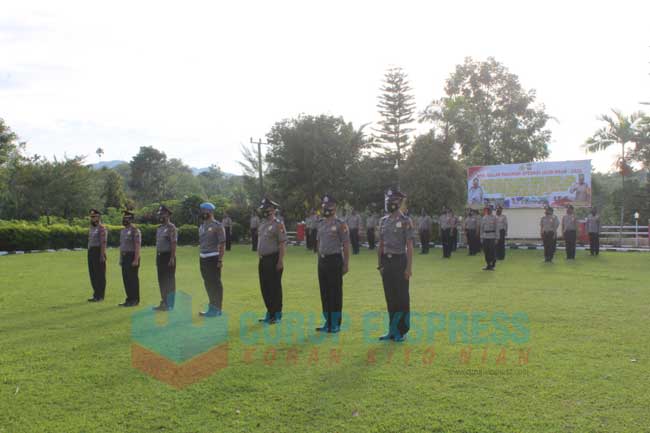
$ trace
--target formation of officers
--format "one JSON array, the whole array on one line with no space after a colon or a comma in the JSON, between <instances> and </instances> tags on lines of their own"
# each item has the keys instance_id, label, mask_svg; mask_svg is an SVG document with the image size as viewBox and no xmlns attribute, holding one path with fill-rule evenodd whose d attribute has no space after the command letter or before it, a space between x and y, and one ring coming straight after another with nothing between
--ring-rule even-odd
<instances>
[{"instance_id":1,"label":"formation of officers","mask_svg":"<svg viewBox=\"0 0 650 433\"><path fill-rule=\"evenodd\" d=\"M415 222L401 210L405 196L400 190L388 190L385 195L385 215L380 219L370 214L365 223L369 249L377 249L377 269L380 273L389 317L389 330L380 340L403 341L409 330L410 295L409 284L412 273L414 243L417 230L422 244L421 254L428 254L433 219L423 210ZM317 270L324 323L315 330L319 332L338 333L341 328L343 305L343 276L349 271L350 255L359 253L359 231L362 227L361 216L354 209L346 218L337 216L337 202L334 196L326 193L322 198L320 216L313 209L306 222L307 247L318 254ZM286 227L278 214L279 204L265 197L259 205L258 212L251 217L252 249L257 252L259 282L266 313L259 321L272 325L282 320L282 278L287 239ZM443 258L450 258L456 246L459 228L465 232L469 255L474 255L483 249L487 271L494 271L497 260L505 260L505 241L508 231L508 220L499 206L494 215L492 206L486 206L481 217L476 210L468 210L463 220L455 217L451 209L445 207L438 221L440 239L443 244ZM215 219L215 206L208 202L200 204L199 247L199 266L208 299L208 308L198 314L204 317L221 316L224 290L221 277L224 255L230 248L232 220L225 213L222 222ZM176 290L175 274L176 266L177 230L171 221L172 213L167 207L160 205L157 214L160 223L156 232L156 266L161 300L155 311L173 310ZM134 224L134 213L125 210L122 221L124 228L120 231L119 260L126 297L118 306L131 307L139 305L140 295L138 271L140 266L141 232ZM93 295L89 302L103 302L106 286L106 264L107 230L101 222L101 212L91 209L88 248L88 266ZM573 207L569 206L561 222L548 206L540 222L540 236L543 240L545 261L552 261L556 248L557 230L561 225L566 245L567 259L575 259L577 223ZM590 239L590 254L599 255L600 217L594 207L585 222ZM375 242L375 229L378 229L378 243Z\"/></svg>"}]
</instances>

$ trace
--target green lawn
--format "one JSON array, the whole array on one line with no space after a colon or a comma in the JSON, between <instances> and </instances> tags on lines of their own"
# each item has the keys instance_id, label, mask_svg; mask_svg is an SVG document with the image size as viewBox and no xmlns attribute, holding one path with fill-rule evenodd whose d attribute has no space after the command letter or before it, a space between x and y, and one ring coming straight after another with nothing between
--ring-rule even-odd
<instances>
[{"instance_id":1,"label":"green lawn","mask_svg":"<svg viewBox=\"0 0 650 433\"><path fill-rule=\"evenodd\" d=\"M64 252L0 257L0 433L35 432L421 432L641 432L650 429L650 340L648 333L650 318L650 255L641 253L604 253L596 259L579 250L576 262L565 262L561 251L553 265L543 263L541 251L508 251L508 258L492 273L481 271L482 259L459 251L451 260L442 260L439 248L427 256L416 255L411 286L412 311L466 314L483 313L526 313L531 337L521 344L450 342L451 332L437 332L434 343L416 336L403 344L365 341L362 314L386 308L373 254L366 250L351 259L350 273L344 280L344 303L349 329L320 343L312 343L313 327L305 325L306 341L271 341L247 346L240 337L240 314L263 310L257 277L257 260L247 247L237 246L226 256L224 271L224 309L228 314L229 366L180 391L131 367L131 316L159 302L152 249L144 249L140 277L143 303L136 309L117 308L124 297L115 249L110 251L107 296L105 303L87 304L90 292L84 252ZM298 247L289 247L284 278L284 310L307 315L321 310L313 255ZM177 288L191 295L194 316L205 305L206 297L199 272L197 248L179 247ZM286 330L288 322L270 332ZM257 323L251 331L263 331ZM519 355L528 352L528 362Z\"/></svg>"}]
</instances>

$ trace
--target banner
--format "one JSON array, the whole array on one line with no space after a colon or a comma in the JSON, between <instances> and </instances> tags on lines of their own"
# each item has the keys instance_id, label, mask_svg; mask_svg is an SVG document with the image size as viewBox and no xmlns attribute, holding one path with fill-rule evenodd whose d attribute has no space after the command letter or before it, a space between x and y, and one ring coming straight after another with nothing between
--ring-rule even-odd
<instances>
[{"instance_id":1,"label":"banner","mask_svg":"<svg viewBox=\"0 0 650 433\"><path fill-rule=\"evenodd\" d=\"M540 208L550 205L554 207L561 207L571 204L575 207L586 207L591 206L591 160L580 160L579 161L541 162L469 167L467 171L468 199L468 205L475 208L490 204L495 206L499 205L505 208Z\"/></svg>"}]
</instances>

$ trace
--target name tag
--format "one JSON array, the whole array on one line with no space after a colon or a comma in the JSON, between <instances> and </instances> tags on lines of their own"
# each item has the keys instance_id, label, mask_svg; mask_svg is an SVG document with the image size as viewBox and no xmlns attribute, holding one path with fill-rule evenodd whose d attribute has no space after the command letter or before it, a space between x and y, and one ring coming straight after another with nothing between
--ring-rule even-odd
<instances>
[{"instance_id":1,"label":"name tag","mask_svg":"<svg viewBox=\"0 0 650 433\"><path fill-rule=\"evenodd\" d=\"M402 223L401 222L397 222L396 225L397 228L401 228L402 227Z\"/></svg>"},{"instance_id":2,"label":"name tag","mask_svg":"<svg viewBox=\"0 0 650 433\"><path fill-rule=\"evenodd\" d=\"M333 226L329 229L333 232L336 231L336 226Z\"/></svg>"},{"instance_id":3,"label":"name tag","mask_svg":"<svg viewBox=\"0 0 650 433\"><path fill-rule=\"evenodd\" d=\"M269 226L268 229L269 232L272 231L273 227L271 226Z\"/></svg>"}]
</instances>

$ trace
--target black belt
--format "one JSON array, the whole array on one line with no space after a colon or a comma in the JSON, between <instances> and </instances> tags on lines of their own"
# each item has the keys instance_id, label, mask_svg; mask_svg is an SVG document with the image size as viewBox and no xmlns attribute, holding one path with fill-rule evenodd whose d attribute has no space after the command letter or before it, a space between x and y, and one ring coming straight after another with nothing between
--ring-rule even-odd
<instances>
[{"instance_id":1,"label":"black belt","mask_svg":"<svg viewBox=\"0 0 650 433\"><path fill-rule=\"evenodd\" d=\"M261 255L261 258L264 258L274 256L279 254L279 251L277 251L275 252L263 255Z\"/></svg>"},{"instance_id":2,"label":"black belt","mask_svg":"<svg viewBox=\"0 0 650 433\"><path fill-rule=\"evenodd\" d=\"M403 256L406 255L402 253L400 254L395 254L392 253L388 254L384 254L382 255L390 259L394 257L398 258Z\"/></svg>"},{"instance_id":3,"label":"black belt","mask_svg":"<svg viewBox=\"0 0 650 433\"><path fill-rule=\"evenodd\" d=\"M485 230L484 229L484 233L494 233L497 231L493 230L489 231Z\"/></svg>"},{"instance_id":4,"label":"black belt","mask_svg":"<svg viewBox=\"0 0 650 433\"><path fill-rule=\"evenodd\" d=\"M336 257L340 257L343 255L340 253L337 253L333 254L319 254L320 258L325 259Z\"/></svg>"}]
</instances>

